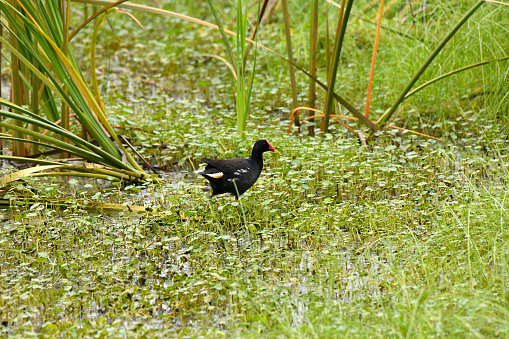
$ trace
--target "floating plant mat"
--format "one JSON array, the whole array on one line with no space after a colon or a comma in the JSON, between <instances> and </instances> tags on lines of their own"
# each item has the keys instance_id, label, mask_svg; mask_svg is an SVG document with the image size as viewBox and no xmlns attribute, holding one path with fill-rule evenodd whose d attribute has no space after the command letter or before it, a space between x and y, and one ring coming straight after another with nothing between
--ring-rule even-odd
<instances>
[{"instance_id":1,"label":"floating plant mat","mask_svg":"<svg viewBox=\"0 0 509 339\"><path fill-rule=\"evenodd\" d=\"M506 287L509 280L509 190L507 186L507 84L502 80L507 62L484 64L427 87L404 102L388 123L446 140L442 143L386 127L385 133L359 145L356 135L339 124L330 125L328 134L314 138L307 135L311 120L296 134L286 134L293 105L287 66L260 49L245 136L237 137L234 90L228 66L204 54L226 55L217 33L178 21L132 12L147 30L140 30L126 15L111 15L99 34L97 73L108 120L156 169L175 169L175 174L160 172L166 183L118 186L108 181L90 181L77 178L32 178L10 184L27 203L0 210L0 337L146 337L339 338L402 337L509 337L509 306ZM433 48L472 4L459 1L445 7L432 1L412 9L403 2L388 2L385 23L404 35L382 29L369 118L380 118L427 55L422 49ZM504 7L487 2L423 75L423 82L467 65L507 55L507 14ZM193 174L201 157L222 159L248 156L254 141L265 137L281 152L264 160L264 169L255 185L236 202L229 196L211 197L201 190L206 183ZM368 70L372 55L373 21L378 2L355 2L348 30L355 39L345 39L337 90L358 109L365 108ZM307 11L308 2L288 1L297 65L309 65L302 51L310 50ZM258 42L282 49L282 15L276 13L260 27ZM85 78L89 82L90 27L85 27L72 42ZM158 2L163 6L213 21L209 7L198 2ZM104 203L150 207L146 212L85 209L86 200ZM327 79L325 45L318 52L317 77ZM299 106L308 102L306 78L297 76ZM47 202L55 197L69 204L52 208ZM232 28L234 11L220 13ZM317 91L316 108L323 108L324 92ZM350 120L340 120L355 130L363 127ZM329 23L336 21L339 10L332 9ZM73 2L72 9L85 12L81 5ZM1 161L0 176L8 170ZM338 116L348 112L337 106Z\"/></svg>"},{"instance_id":2,"label":"floating plant mat","mask_svg":"<svg viewBox=\"0 0 509 339\"><path fill-rule=\"evenodd\" d=\"M2 296L4 304L11 309L24 299L27 305L44 300L53 319L51 323L63 330L71 319L104 326L121 314L124 321L150 325L158 328L163 325L182 326L195 319L193 314L202 314L199 304L205 303L205 313L214 317L219 324L228 322L225 312L235 312L242 319L241 310L258 297L267 298L272 293L278 293L273 306L291 302L298 305L298 316L293 320L295 326L302 323L310 302L325 295L344 304L379 295L378 288L368 278L377 274L380 281L391 278L378 272L379 266L373 263L376 254L366 254L366 260L359 257L339 244L349 239L348 232L339 232L342 236L321 249L311 248L308 240L287 240L282 229L264 230L254 233L247 233L243 230L219 232L188 227L184 234L173 222L152 222L148 219L124 214L115 218L78 211L69 213L64 217L51 214L45 217L29 217L0 226L1 237L9 242L11 255L5 260L0 278L13 277L6 285ZM326 264L337 281L331 287L332 291L325 291L316 270ZM47 320L33 321L31 327L50 329ZM26 297L13 291L23 283L29 292ZM18 318L8 318L7 327L20 326ZM128 301L133 304L127 310L121 305ZM25 260L23 264L15 265L21 255ZM31 312L42 315L38 309L30 307ZM342 286L339 292L337 283Z\"/></svg>"},{"instance_id":3,"label":"floating plant mat","mask_svg":"<svg viewBox=\"0 0 509 339\"><path fill-rule=\"evenodd\" d=\"M181 181L187 172L167 171L159 172L165 183L157 185L157 188L146 185L138 185L134 183L127 186L113 183L108 180L94 179L79 177L64 177L60 178L42 177L13 181L7 186L0 188L0 207L9 207L11 211L25 207L31 214L47 208L60 212L68 208L95 211L102 213L126 210L133 213L149 212L156 216L159 212L154 206L158 206L158 199L162 199L166 193L179 189L185 184ZM103 201L113 196L118 202ZM132 203L126 203L130 199ZM10 215L16 215L12 211Z\"/></svg>"},{"instance_id":4,"label":"floating plant mat","mask_svg":"<svg viewBox=\"0 0 509 339\"><path fill-rule=\"evenodd\" d=\"M389 146L367 153L352 142L325 143L313 141L298 145L280 138L279 143L286 152L276 161L269 161L256 186L237 202L228 197L210 198L195 185L195 178L187 169L176 173L176 184L117 187L85 188L80 182L63 185L58 181L27 180L23 189L48 187L48 196L64 195L78 203L57 210L42 205L14 206L18 217L12 214L2 223L0 241L2 320L8 333L24 333L32 330L66 336L77 331L158 335L162 334L203 333L214 335L225 330L242 335L252 327L267 330L267 322L291 331L303 331L311 325L325 333L347 333L367 322L376 327L384 310L414 315L416 300L422 300L423 311L416 311L421 325L426 323L428 314L439 317L444 308L466 317L472 312L459 306L457 290L461 289L461 303L475 307L485 316L489 315L501 325L506 317L500 298L489 296L504 286L507 277L508 205L498 161L477 157L474 163L464 154L431 145L406 150ZM109 215L85 210L79 200L82 194L94 195L108 202L145 203L167 214L161 216L151 212L133 213L126 210Z\"/></svg>"}]
</instances>

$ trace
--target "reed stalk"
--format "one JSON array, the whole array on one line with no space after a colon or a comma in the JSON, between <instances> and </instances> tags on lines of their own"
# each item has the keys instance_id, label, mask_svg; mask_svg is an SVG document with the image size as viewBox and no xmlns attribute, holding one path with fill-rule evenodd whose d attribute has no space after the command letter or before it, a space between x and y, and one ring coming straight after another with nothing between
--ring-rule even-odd
<instances>
[{"instance_id":1,"label":"reed stalk","mask_svg":"<svg viewBox=\"0 0 509 339\"><path fill-rule=\"evenodd\" d=\"M342 11L343 13L340 17L338 24L339 32L336 39L331 62L333 63L329 71L328 82L327 84L328 86L327 92L325 100L324 113L324 118L322 122L322 130L324 133L328 133L328 129L330 117L331 113L333 109L333 96L341 52L345 34L350 12L353 4L353 0L347 0L345 6L342 6ZM342 1L345 3L345 0Z\"/></svg>"},{"instance_id":2,"label":"reed stalk","mask_svg":"<svg viewBox=\"0 0 509 339\"><path fill-rule=\"evenodd\" d=\"M442 51L445 46L449 41L456 33L467 21L480 7L486 1L482 0L476 3L462 18L442 40L427 58L415 74L410 80L389 109L379 118L378 123L380 125L386 124L391 117L403 101L404 101L407 94L413 86L439 53Z\"/></svg>"},{"instance_id":3,"label":"reed stalk","mask_svg":"<svg viewBox=\"0 0 509 339\"><path fill-rule=\"evenodd\" d=\"M69 44L70 0L52 1L11 0L0 0L0 9L4 17L0 24L9 32L9 41L0 36L0 44L11 53L12 79L12 91L11 100L0 99L0 104L9 110L0 110L0 127L4 130L11 131L12 135L0 134L0 140L11 140L13 145L13 155L30 162L26 150L32 146L32 153L38 154L41 147L76 155L86 160L106 166L136 173L138 177L147 177L142 168L126 150L108 122L103 106L99 104L86 83ZM69 118L71 112L96 141L97 146L75 135L70 130ZM61 107L60 113L57 105ZM6 156L0 157L8 160Z\"/></svg>"},{"instance_id":4,"label":"reed stalk","mask_svg":"<svg viewBox=\"0 0 509 339\"><path fill-rule=\"evenodd\" d=\"M311 26L309 42L310 46L310 67L309 72L312 76L316 78L317 67L318 49L318 0L311 0L311 10L310 14L311 20ZM314 109L316 105L316 82L311 77L309 80L309 102L308 106ZM315 135L314 130L314 125L308 125L308 133L312 138ZM313 115L313 111L308 111L308 117Z\"/></svg>"},{"instance_id":5,"label":"reed stalk","mask_svg":"<svg viewBox=\"0 0 509 339\"><path fill-rule=\"evenodd\" d=\"M369 112L371 100L372 88L373 80L374 76L375 64L380 30L383 13L384 0L380 0L379 14L378 17L374 43L373 52L370 71L367 94L365 110L365 117L369 119Z\"/></svg>"},{"instance_id":6,"label":"reed stalk","mask_svg":"<svg viewBox=\"0 0 509 339\"><path fill-rule=\"evenodd\" d=\"M291 29L288 10L287 0L281 0L282 4L284 21L285 29L285 34L287 49L288 60L290 61L289 66L290 79L291 83L292 94L292 98L293 108L298 107L298 102L297 85L293 63L294 65L293 51L291 39ZM295 126L300 126L299 117L299 111L294 116L293 120Z\"/></svg>"}]
</instances>

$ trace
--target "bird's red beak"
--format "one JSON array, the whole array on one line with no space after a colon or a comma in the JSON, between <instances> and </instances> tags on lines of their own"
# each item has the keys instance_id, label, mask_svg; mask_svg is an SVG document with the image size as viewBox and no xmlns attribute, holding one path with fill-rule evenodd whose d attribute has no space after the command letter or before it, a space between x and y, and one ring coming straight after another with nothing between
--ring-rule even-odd
<instances>
[{"instance_id":1,"label":"bird's red beak","mask_svg":"<svg viewBox=\"0 0 509 339\"><path fill-rule=\"evenodd\" d=\"M279 153L277 149L274 147L267 141L267 142L269 146L269 150L274 152Z\"/></svg>"}]
</instances>

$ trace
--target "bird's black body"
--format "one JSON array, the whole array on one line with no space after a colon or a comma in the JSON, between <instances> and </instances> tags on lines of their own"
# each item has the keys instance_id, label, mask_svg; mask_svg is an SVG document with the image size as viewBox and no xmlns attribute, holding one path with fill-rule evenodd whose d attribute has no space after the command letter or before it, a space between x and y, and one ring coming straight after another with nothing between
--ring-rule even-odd
<instances>
[{"instance_id":1,"label":"bird's black body","mask_svg":"<svg viewBox=\"0 0 509 339\"><path fill-rule=\"evenodd\" d=\"M212 159L202 158L200 159L207 164L205 170L197 173L205 177L209 182L212 188L212 195L216 195L226 193L232 194L237 198L249 189L257 180L263 168L263 153L267 151L277 151L267 140L263 139L257 141L253 147L251 157L247 158L237 158L216 160Z\"/></svg>"}]
</instances>

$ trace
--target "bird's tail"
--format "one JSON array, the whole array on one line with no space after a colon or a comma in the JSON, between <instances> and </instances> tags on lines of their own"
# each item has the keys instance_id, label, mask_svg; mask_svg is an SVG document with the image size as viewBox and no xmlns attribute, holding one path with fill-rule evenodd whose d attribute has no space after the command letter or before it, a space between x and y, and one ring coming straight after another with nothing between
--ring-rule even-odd
<instances>
[{"instance_id":1,"label":"bird's tail","mask_svg":"<svg viewBox=\"0 0 509 339\"><path fill-rule=\"evenodd\" d=\"M195 173L203 176L207 178L207 177L209 178L218 179L223 177L224 173L216 169L207 169L204 171L195 171Z\"/></svg>"}]
</instances>

